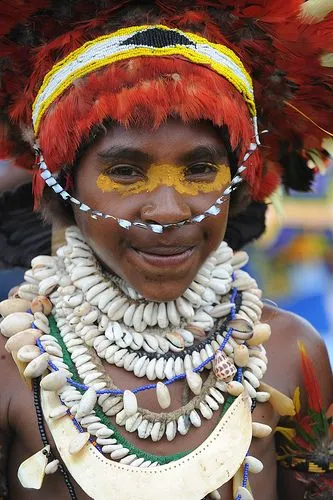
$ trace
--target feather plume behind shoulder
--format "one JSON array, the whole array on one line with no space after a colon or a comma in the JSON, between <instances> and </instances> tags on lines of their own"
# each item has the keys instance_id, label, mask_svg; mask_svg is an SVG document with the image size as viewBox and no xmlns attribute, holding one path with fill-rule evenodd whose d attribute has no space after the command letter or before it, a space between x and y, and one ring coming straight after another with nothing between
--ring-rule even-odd
<instances>
[{"instance_id":1,"label":"feather plume behind shoulder","mask_svg":"<svg viewBox=\"0 0 333 500\"><path fill-rule=\"evenodd\" d=\"M327 410L323 407L322 397L312 362L303 344L299 343L304 386L304 393L302 396L305 403L305 408L301 408L301 396L299 387L296 388L294 395L294 404L296 411L295 416L287 421L285 426L280 426L276 428L276 432L280 433L278 459L282 466L305 472L323 473L333 471L333 429L332 418L333 408L332 404Z\"/></svg>"}]
</instances>

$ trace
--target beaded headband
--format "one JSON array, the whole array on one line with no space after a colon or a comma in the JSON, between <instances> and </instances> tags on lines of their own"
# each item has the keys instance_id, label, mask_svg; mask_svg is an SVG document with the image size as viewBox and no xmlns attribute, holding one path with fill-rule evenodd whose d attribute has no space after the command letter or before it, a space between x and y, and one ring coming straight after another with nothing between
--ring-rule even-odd
<instances>
[{"instance_id":1,"label":"beaded headband","mask_svg":"<svg viewBox=\"0 0 333 500\"><path fill-rule=\"evenodd\" d=\"M94 219L111 219L123 228L137 227L150 230L156 233L161 233L166 229L173 227L180 227L186 224L199 223L208 217L218 215L221 211L221 207L230 194L242 180L241 173L247 168L244 164L260 143L257 125L256 109L254 99L252 80L237 55L230 49L224 45L213 43L198 35L160 25L153 26L137 26L121 29L111 34L97 38L86 43L59 62L46 75L32 107L32 119L36 137L37 137L41 121L46 112L59 96L77 80L92 72L112 63L130 58L150 56L155 57L178 56L196 64L203 65L227 79L243 97L248 107L250 116L253 124L255 143L251 143L236 174L222 194L205 212L178 223L162 225L125 220L93 209L72 196L60 185L47 167L39 147L35 147L37 162L41 176L45 183L64 199L78 206L80 210L87 213Z\"/></svg>"},{"instance_id":2,"label":"beaded headband","mask_svg":"<svg viewBox=\"0 0 333 500\"><path fill-rule=\"evenodd\" d=\"M254 99L252 81L239 58L232 50L223 45L210 42L201 36L176 29L171 29L162 25L154 26L136 26L121 29L111 34L97 38L86 43L59 62L47 73L37 95L32 107L32 118L35 132L37 136L42 117L57 98L76 80L98 69L115 62L135 57L150 56L155 57L178 56L186 59L196 64L205 65L228 80L243 96L246 102L253 121L256 135L256 109Z\"/></svg>"}]
</instances>

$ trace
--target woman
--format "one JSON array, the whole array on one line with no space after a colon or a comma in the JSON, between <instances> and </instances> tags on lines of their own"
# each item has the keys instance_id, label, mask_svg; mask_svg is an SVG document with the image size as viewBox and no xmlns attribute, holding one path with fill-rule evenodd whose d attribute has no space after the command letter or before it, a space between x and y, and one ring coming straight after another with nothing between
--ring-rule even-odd
<instances>
[{"instance_id":1,"label":"woman","mask_svg":"<svg viewBox=\"0 0 333 500\"><path fill-rule=\"evenodd\" d=\"M24 124L26 111L31 108L36 159L34 193L48 219L67 228L66 241L55 257L37 256L16 295L1 305L1 332L7 339L3 352L3 372L8 380L1 399L5 449L11 443L8 461L9 493L13 498L103 498L136 499L163 498L196 499L209 498L265 499L286 498L301 498L304 493L290 470L283 473L278 485L274 438L271 431L287 416L300 415L289 396L303 383L301 364L317 374L318 413L331 402L330 374L326 350L316 333L304 320L263 305L256 282L240 269L248 262L245 252L234 253L224 240L229 214L241 213L252 200L262 201L275 190L283 178L287 187L308 189L313 176L308 161L324 162L329 153L320 144L329 122L328 107L332 93L323 75L323 36L317 39L309 17L300 18L301 1L279 13L272 4L250 7L245 3L198 2L195 10L185 2L150 2L139 8L129 2L101 5L70 4L26 5L21 14L22 24L14 27L11 7L6 6L8 36L13 58L7 65L8 74L23 63L22 52L13 49L14 42L26 35L26 92L23 99L18 90L5 96L13 105L12 117ZM317 101L323 109L318 127L299 113L297 105L306 87L311 96L320 84ZM302 35L307 43L288 57L281 56L292 40L290 29ZM266 138L263 159L259 153L262 124L269 122L273 132ZM39 38L47 42L31 60L30 51ZM313 81L313 69L302 65L311 56L315 57L316 86ZM22 384L11 357L32 389L34 396ZM291 451L283 456L283 463L294 467ZM26 152L22 144L11 148L11 154ZM255 75L259 105L255 102L252 79ZM10 137L16 131L7 125L7 151ZM327 27L324 19L316 29ZM45 182L52 190L44 192Z\"/></svg>"}]
</instances>

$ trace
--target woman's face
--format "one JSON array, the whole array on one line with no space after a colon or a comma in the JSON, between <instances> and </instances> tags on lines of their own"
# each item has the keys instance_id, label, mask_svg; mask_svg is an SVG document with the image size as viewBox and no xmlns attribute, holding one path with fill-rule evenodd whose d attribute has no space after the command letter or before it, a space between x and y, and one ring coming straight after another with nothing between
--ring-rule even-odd
<instances>
[{"instance_id":1,"label":"woman's face","mask_svg":"<svg viewBox=\"0 0 333 500\"><path fill-rule=\"evenodd\" d=\"M217 130L207 122L187 124L177 120L169 120L154 131L131 128L127 129L116 125L92 146L80 161L76 177L76 197L96 210L132 221L153 222L159 224L176 223L202 213L213 204L229 182L230 176L226 150ZM169 228L159 235L140 228L123 229L110 219L93 219L76 208L75 213L76 222L103 266L123 278L145 298L156 301L168 301L180 296L190 284L201 266L223 239L227 222L229 201L222 205L222 213L217 216L206 218L202 223L185 225L179 228Z\"/></svg>"}]
</instances>

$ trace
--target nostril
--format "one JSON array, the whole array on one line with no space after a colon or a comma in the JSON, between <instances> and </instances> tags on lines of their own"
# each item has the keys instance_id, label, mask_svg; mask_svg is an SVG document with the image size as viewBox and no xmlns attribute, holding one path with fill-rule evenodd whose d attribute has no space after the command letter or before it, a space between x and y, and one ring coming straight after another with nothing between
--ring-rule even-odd
<instances>
[{"instance_id":1,"label":"nostril","mask_svg":"<svg viewBox=\"0 0 333 500\"><path fill-rule=\"evenodd\" d=\"M142 210L142 213L148 214L154 211L155 209L153 205L151 203L150 205L146 205Z\"/></svg>"},{"instance_id":2,"label":"nostril","mask_svg":"<svg viewBox=\"0 0 333 500\"><path fill-rule=\"evenodd\" d=\"M148 223L152 223L156 222L154 219L155 214L156 216L156 210L153 205L149 205L147 206L146 206L142 209L141 214L142 218Z\"/></svg>"},{"instance_id":3,"label":"nostril","mask_svg":"<svg viewBox=\"0 0 333 500\"><path fill-rule=\"evenodd\" d=\"M157 224L159 225L162 223L156 220L157 219L149 218L144 218L144 222L147 224L155 224L153 225ZM163 222L162 224L164 224Z\"/></svg>"}]
</instances>

